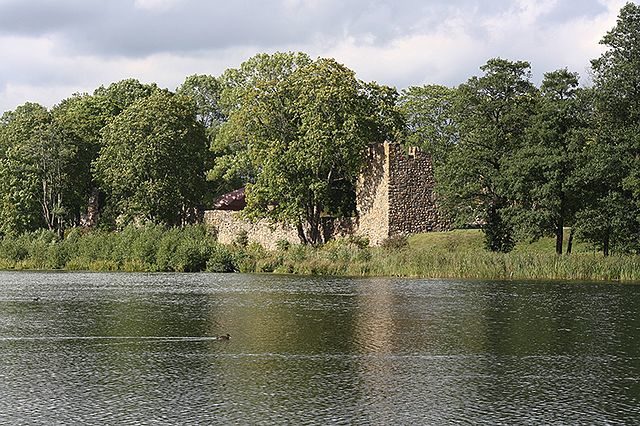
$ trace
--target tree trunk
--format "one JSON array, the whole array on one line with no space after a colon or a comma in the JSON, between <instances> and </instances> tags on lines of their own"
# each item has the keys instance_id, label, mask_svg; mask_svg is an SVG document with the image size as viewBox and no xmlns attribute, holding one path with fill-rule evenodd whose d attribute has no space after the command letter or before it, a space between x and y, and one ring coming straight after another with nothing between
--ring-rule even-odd
<instances>
[{"instance_id":1,"label":"tree trunk","mask_svg":"<svg viewBox=\"0 0 640 426\"><path fill-rule=\"evenodd\" d=\"M298 222L296 226L298 236L303 244L305 245L309 244L302 222Z\"/></svg>"},{"instance_id":2,"label":"tree trunk","mask_svg":"<svg viewBox=\"0 0 640 426\"><path fill-rule=\"evenodd\" d=\"M303 243L304 244L316 245L323 242L322 240L321 223L321 215L322 207L315 205L307 208L307 217L301 218L301 219L297 226L298 235Z\"/></svg>"},{"instance_id":3,"label":"tree trunk","mask_svg":"<svg viewBox=\"0 0 640 426\"><path fill-rule=\"evenodd\" d=\"M561 218L556 225L556 229L555 233L556 237L556 250L555 250L557 255L562 255L563 247L563 240L564 234L563 225L563 221Z\"/></svg>"},{"instance_id":4,"label":"tree trunk","mask_svg":"<svg viewBox=\"0 0 640 426\"><path fill-rule=\"evenodd\" d=\"M88 199L87 208L86 213L81 214L80 221L80 226L84 227L93 228L96 226L99 219L100 209L100 192L96 187L92 188L91 193Z\"/></svg>"},{"instance_id":5,"label":"tree trunk","mask_svg":"<svg viewBox=\"0 0 640 426\"><path fill-rule=\"evenodd\" d=\"M569 255L572 253L572 248L574 233L574 228L572 227L570 231L569 237L568 240L566 254Z\"/></svg>"},{"instance_id":6,"label":"tree trunk","mask_svg":"<svg viewBox=\"0 0 640 426\"><path fill-rule=\"evenodd\" d=\"M609 234L608 230L605 236L603 244L603 253L605 257L609 256L610 236L610 232Z\"/></svg>"},{"instance_id":7,"label":"tree trunk","mask_svg":"<svg viewBox=\"0 0 640 426\"><path fill-rule=\"evenodd\" d=\"M57 204L56 211L57 209L56 218L56 224L57 234L61 239L64 235L64 224L63 219L60 214L62 208L63 202L63 197L61 193L57 193Z\"/></svg>"}]
</instances>

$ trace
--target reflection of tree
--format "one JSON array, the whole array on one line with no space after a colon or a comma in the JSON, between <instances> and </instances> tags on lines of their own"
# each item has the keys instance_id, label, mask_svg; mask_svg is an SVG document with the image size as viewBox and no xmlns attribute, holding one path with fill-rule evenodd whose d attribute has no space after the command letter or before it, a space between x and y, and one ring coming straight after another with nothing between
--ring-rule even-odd
<instances>
[{"instance_id":1,"label":"reflection of tree","mask_svg":"<svg viewBox=\"0 0 640 426\"><path fill-rule=\"evenodd\" d=\"M600 404L604 395L616 396L611 401L612 412L619 411L619 405L637 400L637 393L630 392L623 378L633 371L637 376L638 366L631 367L630 354L635 360L638 354L637 344L632 348L624 343L629 333L628 322L618 316L626 309L620 305L622 301L610 288L586 284L496 283L489 285L492 295L489 303L481 313L489 325L484 336L487 356L483 357L484 364L481 368L493 383L484 394L483 402L492 405L496 415L517 418L527 412L528 419L535 423L547 423L562 419L566 422L600 418L594 407ZM478 383L484 388L488 384Z\"/></svg>"}]
</instances>

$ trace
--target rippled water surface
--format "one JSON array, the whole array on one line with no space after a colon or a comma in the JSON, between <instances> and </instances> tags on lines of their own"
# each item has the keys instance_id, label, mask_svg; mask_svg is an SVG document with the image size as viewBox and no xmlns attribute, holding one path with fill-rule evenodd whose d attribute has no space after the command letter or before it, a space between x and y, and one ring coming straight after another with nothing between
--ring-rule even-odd
<instances>
[{"instance_id":1,"label":"rippled water surface","mask_svg":"<svg viewBox=\"0 0 640 426\"><path fill-rule=\"evenodd\" d=\"M0 273L0 424L104 424L153 423L194 424L441 424L466 422L474 424L640 424L640 286L603 283L478 282L392 279L348 279L200 274ZM227 341L215 338L228 332L232 338Z\"/></svg>"}]
</instances>

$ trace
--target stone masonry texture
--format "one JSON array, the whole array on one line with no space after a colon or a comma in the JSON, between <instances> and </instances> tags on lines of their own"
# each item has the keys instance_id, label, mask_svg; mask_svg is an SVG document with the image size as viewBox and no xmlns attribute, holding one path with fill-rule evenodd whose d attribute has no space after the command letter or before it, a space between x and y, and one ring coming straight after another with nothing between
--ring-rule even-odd
<instances>
[{"instance_id":1,"label":"stone masonry texture","mask_svg":"<svg viewBox=\"0 0 640 426\"><path fill-rule=\"evenodd\" d=\"M369 148L367 163L358 180L356 191L356 200L357 218L333 220L336 223L325 223L325 240L338 236L342 237L352 233L369 239L370 245L378 245L391 236L448 230L448 224L441 220L437 210L434 192L435 183L430 155L417 148L406 149L397 144L386 142ZM266 221L250 222L244 219L236 212L216 210L205 211L205 223L216 230L220 242L226 244L233 243L242 232L246 232L249 240L260 244L268 249L275 249L277 240L285 240L294 243L300 243L296 230L289 226L273 224Z\"/></svg>"},{"instance_id":2,"label":"stone masonry texture","mask_svg":"<svg viewBox=\"0 0 640 426\"><path fill-rule=\"evenodd\" d=\"M371 245L378 245L391 236L446 230L447 226L440 218L436 206L434 194L435 181L430 155L417 148L410 148L406 150L398 144L386 142L370 148L368 163L358 182L357 197L357 207L359 218L358 234L369 239Z\"/></svg>"}]
</instances>

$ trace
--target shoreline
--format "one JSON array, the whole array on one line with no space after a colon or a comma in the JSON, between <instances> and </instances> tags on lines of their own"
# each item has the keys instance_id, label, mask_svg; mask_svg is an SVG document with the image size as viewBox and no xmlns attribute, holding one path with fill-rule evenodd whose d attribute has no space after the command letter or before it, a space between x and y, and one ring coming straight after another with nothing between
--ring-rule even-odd
<instances>
[{"instance_id":1,"label":"shoreline","mask_svg":"<svg viewBox=\"0 0 640 426\"><path fill-rule=\"evenodd\" d=\"M387 277L431 279L535 280L592 281L630 283L640 281L640 256L631 254L603 256L580 244L575 245L573 254L558 256L553 250L553 239L544 239L532 244L520 243L513 252L507 254L488 252L482 248L482 233L476 230L464 230L414 235L381 247L369 247L366 241L351 239L334 240L320 247L282 244L279 249L270 251L255 243L220 245L207 228L201 225L169 230L158 226L138 228L129 227L119 232L73 230L62 239L48 232L42 232L0 239L0 270L12 271L27 270L33 271L140 272L212 272L271 273L305 276L367 277Z\"/></svg>"}]
</instances>

